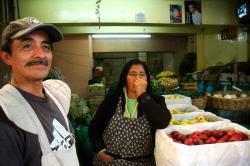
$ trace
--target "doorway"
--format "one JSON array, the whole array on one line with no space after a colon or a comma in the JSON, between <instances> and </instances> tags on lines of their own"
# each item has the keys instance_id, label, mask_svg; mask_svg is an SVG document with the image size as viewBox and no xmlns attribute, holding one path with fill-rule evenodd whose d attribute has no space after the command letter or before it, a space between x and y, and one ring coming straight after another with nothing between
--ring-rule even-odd
<instances>
[{"instance_id":1,"label":"doorway","mask_svg":"<svg viewBox=\"0 0 250 166\"><path fill-rule=\"evenodd\" d=\"M175 58L174 53L170 52L143 52L143 57L141 52L108 52L104 53L94 53L94 67L98 67L98 66L103 68L103 75L102 75L105 79L106 88L107 87L114 86L118 83L121 71L123 67L129 60L138 58L146 63L149 69L151 75L155 75L162 71L166 70L170 70L176 72L175 69Z\"/></svg>"},{"instance_id":2,"label":"doorway","mask_svg":"<svg viewBox=\"0 0 250 166\"><path fill-rule=\"evenodd\" d=\"M156 74L162 71L169 70L176 72L175 68L175 64L174 53L170 52L150 52L148 53L147 54L147 64L151 73L152 74Z\"/></svg>"}]
</instances>

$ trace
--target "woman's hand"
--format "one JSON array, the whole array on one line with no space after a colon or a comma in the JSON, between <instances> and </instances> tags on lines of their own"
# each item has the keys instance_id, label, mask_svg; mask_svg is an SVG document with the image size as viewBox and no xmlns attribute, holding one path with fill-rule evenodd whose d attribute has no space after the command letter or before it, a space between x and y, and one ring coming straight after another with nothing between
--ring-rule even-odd
<instances>
[{"instance_id":1,"label":"woman's hand","mask_svg":"<svg viewBox=\"0 0 250 166\"><path fill-rule=\"evenodd\" d=\"M147 81L143 79L137 79L134 84L135 84L135 89L137 97L138 97L145 92L146 92L147 85Z\"/></svg>"},{"instance_id":2,"label":"woman's hand","mask_svg":"<svg viewBox=\"0 0 250 166\"><path fill-rule=\"evenodd\" d=\"M98 160L103 161L111 161L115 159L110 155L104 152L101 152L97 157Z\"/></svg>"}]
</instances>

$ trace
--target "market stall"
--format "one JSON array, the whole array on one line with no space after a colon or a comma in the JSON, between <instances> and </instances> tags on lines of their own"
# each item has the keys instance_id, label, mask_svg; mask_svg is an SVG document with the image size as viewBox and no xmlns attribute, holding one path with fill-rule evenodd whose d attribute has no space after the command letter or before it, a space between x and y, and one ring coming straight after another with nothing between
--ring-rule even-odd
<instances>
[{"instance_id":1,"label":"market stall","mask_svg":"<svg viewBox=\"0 0 250 166\"><path fill-rule=\"evenodd\" d=\"M196 80L192 78L188 81L185 79L179 79L178 85L174 87L165 82L168 86L161 86L163 80L155 79L153 83L153 90L157 93L162 95L165 99L166 104L172 115L172 119L168 127L162 130L157 130L156 135L155 157L157 166L187 166L200 165L204 166L217 165L236 165L247 166L250 162L250 130L242 125L243 120L249 120L250 105L250 95L248 89L243 89L231 91L227 90L221 91L221 82L213 82L201 80L200 73L196 73ZM220 114L222 110L225 114ZM243 111L247 114L242 115Z\"/></svg>"}]
</instances>

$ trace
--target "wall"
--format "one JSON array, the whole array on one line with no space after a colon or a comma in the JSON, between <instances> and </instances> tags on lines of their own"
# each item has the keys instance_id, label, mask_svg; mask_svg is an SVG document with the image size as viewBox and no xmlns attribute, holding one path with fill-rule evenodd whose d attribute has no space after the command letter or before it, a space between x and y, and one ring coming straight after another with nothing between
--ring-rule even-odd
<instances>
[{"instance_id":1,"label":"wall","mask_svg":"<svg viewBox=\"0 0 250 166\"><path fill-rule=\"evenodd\" d=\"M221 40L220 33L220 29L212 28L207 28L204 33L204 45L205 49L204 50L205 62L205 67L217 65L222 65L231 62L243 62L247 61L247 33L239 30L237 39L231 40Z\"/></svg>"},{"instance_id":2,"label":"wall","mask_svg":"<svg viewBox=\"0 0 250 166\"><path fill-rule=\"evenodd\" d=\"M202 4L202 20L204 20L203 23L209 25L238 25L238 21L236 15L236 11L237 1L239 0L201 0Z\"/></svg>"},{"instance_id":3,"label":"wall","mask_svg":"<svg viewBox=\"0 0 250 166\"><path fill-rule=\"evenodd\" d=\"M39 18L45 22L56 23L94 23L98 22L97 15L95 14L96 10L96 0L75 0L71 1L65 0L19 0L20 9L21 17L29 16L31 15ZM186 12L184 12L184 0L128 0L124 1L110 0L102 0L99 9L102 23L135 23L135 14L140 12L145 13L146 19L146 23L154 23L161 24L170 23L169 8L169 4L182 4L182 13ZM203 24L212 25L233 25L237 24L237 20L233 12L236 0L202 0L202 10ZM184 13L183 15L183 21L184 20Z\"/></svg>"},{"instance_id":4,"label":"wall","mask_svg":"<svg viewBox=\"0 0 250 166\"><path fill-rule=\"evenodd\" d=\"M69 35L65 36L64 40L54 45L54 60L53 64L59 68L62 72L65 78L65 80L69 85L71 88L72 92L76 93L86 98L87 96L87 87L89 78L91 78L92 73L92 54L89 53L89 48L91 47L89 38L85 35L86 36L72 36Z\"/></svg>"}]
</instances>

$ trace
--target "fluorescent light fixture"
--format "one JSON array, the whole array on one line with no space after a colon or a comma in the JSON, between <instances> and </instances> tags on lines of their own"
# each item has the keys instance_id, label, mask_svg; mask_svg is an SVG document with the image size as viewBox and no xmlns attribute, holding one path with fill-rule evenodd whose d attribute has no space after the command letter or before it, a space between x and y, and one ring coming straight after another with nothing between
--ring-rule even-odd
<instances>
[{"instance_id":1,"label":"fluorescent light fixture","mask_svg":"<svg viewBox=\"0 0 250 166\"><path fill-rule=\"evenodd\" d=\"M148 34L96 34L91 36L94 38L149 38L152 36Z\"/></svg>"}]
</instances>

